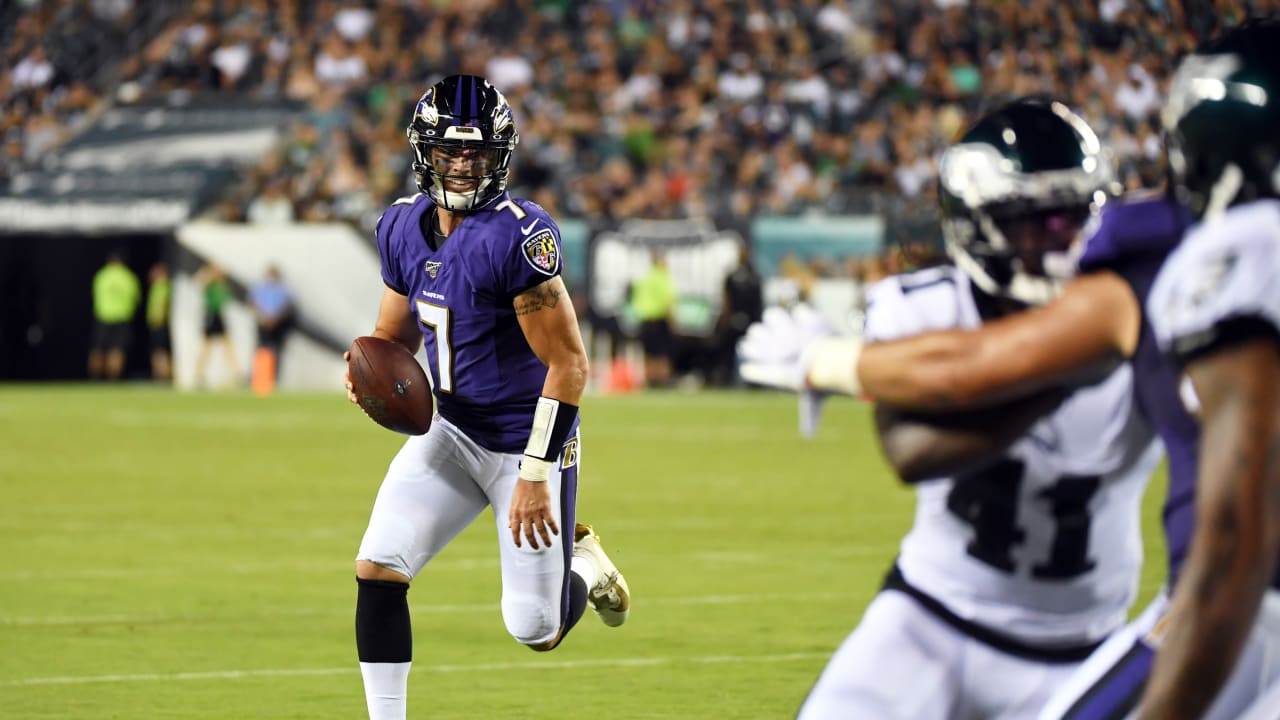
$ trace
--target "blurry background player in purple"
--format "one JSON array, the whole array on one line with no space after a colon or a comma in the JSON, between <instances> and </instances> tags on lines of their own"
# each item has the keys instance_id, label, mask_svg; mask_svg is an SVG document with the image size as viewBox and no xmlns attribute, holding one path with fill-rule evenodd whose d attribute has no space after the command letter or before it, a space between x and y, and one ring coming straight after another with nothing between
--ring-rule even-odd
<instances>
[{"instance_id":1,"label":"blurry background player in purple","mask_svg":"<svg viewBox=\"0 0 1280 720\"><path fill-rule=\"evenodd\" d=\"M604 552L591 526L576 523L575 508L580 452L578 409L589 366L573 307L560 275L562 263L557 225L539 205L505 193L510 161L518 136L509 104L498 90L478 76L452 75L430 87L416 105L408 131L419 193L394 202L377 223L377 239L385 288L373 334L415 351L424 340L438 414L428 433L410 438L392 461L380 489L357 558L356 640L371 720L404 719L412 644L407 592L410 580L489 505L494 508L502 570L502 614L508 631L519 642L539 652L554 649L590 605L609 627L625 622L630 604L628 585Z\"/></svg>"},{"instance_id":2,"label":"blurry background player in purple","mask_svg":"<svg viewBox=\"0 0 1280 720\"><path fill-rule=\"evenodd\" d=\"M1089 381L1123 359L1134 367L1136 402L1161 436L1168 454L1169 487L1163 515L1168 555L1168 585L1180 594L1179 620L1160 622L1169 612L1168 594L1161 593L1135 621L1107 641L1043 710L1042 718L1123 718L1135 715L1164 634L1177 639L1177 659L1162 659L1153 694L1161 704L1180 691L1196 697L1173 712L1212 719L1274 717L1278 668L1272 659L1280 648L1280 604L1274 591L1262 592L1275 566L1277 474L1256 443L1268 443L1275 426L1274 373L1276 226L1273 216L1276 179L1246 158L1277 158L1272 88L1280 84L1275 52L1280 36L1273 24L1233 31L1209 60L1193 54L1182 66L1166 112L1166 133L1183 133L1176 120L1185 115L1201 121L1197 143L1177 150L1171 197L1136 197L1107 205L1088 237L1078 275L1052 303L969 330L943 331L864 347L852 339L812 339L785 359L774 357L744 368L744 376L792 377L792 385L869 395L879 403L920 411L943 412L993 405L1045 388ZM1186 200L1198 218L1223 176L1220 205L1245 204L1229 213L1241 238L1219 242L1219 257L1185 282L1180 307L1189 309L1175 318L1167 317L1171 304L1152 298L1155 279L1192 220L1192 212L1171 198ZM1199 411L1206 435L1234 436L1249 419L1255 434L1238 437L1242 465L1232 470L1219 452L1199 457L1219 440L1201 443L1202 427L1187 410ZM1208 354L1186 361L1165 352L1193 339L1207 341ZM1193 530L1198 515L1216 538L1197 533L1199 562L1191 563ZM1222 382L1218 358L1240 376L1240 383ZM1216 415L1206 414L1203 383L1213 388ZM1186 675L1196 665L1213 664L1215 672ZM1184 563L1195 570L1194 579L1180 584ZM1227 139L1245 121L1253 133ZM1205 225L1190 237L1219 236ZM1265 332L1232 334L1237 324ZM1242 242L1238 254L1236 263L1221 262ZM1252 272L1233 276L1230 271L1247 264ZM1245 402L1255 394L1267 403ZM1227 122L1231 110L1246 111Z\"/></svg>"}]
</instances>

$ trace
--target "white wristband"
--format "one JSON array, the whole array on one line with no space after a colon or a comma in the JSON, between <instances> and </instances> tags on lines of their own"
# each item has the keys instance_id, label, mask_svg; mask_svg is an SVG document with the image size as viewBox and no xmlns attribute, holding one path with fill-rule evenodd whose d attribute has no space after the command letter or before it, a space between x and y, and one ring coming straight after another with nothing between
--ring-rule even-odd
<instances>
[{"instance_id":1,"label":"white wristband","mask_svg":"<svg viewBox=\"0 0 1280 720\"><path fill-rule=\"evenodd\" d=\"M857 373L857 366L862 347L862 341L850 338L832 338L818 339L806 352L808 357L806 379L807 385L815 389L842 393L853 396L860 396L862 388Z\"/></svg>"},{"instance_id":2,"label":"white wristband","mask_svg":"<svg viewBox=\"0 0 1280 720\"><path fill-rule=\"evenodd\" d=\"M552 398L540 397L537 402L533 418L532 427L525 452L527 457L541 458L546 456L551 449L552 435L556 419L560 409L560 403Z\"/></svg>"},{"instance_id":3,"label":"white wristband","mask_svg":"<svg viewBox=\"0 0 1280 720\"><path fill-rule=\"evenodd\" d=\"M553 462L544 460L527 455L522 458L520 469L520 478L530 482L546 482L549 478L550 472Z\"/></svg>"}]
</instances>

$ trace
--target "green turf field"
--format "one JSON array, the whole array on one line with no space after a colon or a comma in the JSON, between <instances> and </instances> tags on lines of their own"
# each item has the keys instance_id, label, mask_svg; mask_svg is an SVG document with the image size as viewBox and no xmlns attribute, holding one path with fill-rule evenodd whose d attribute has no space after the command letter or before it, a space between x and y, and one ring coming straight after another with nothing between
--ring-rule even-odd
<instances>
[{"instance_id":1,"label":"green turf field","mask_svg":"<svg viewBox=\"0 0 1280 720\"><path fill-rule=\"evenodd\" d=\"M339 393L258 398L245 394L180 394L142 387L0 386L0 718L352 719L365 716L353 638L353 557L385 465L400 441L372 424ZM588 398L584 403L584 462L578 514L595 526L631 585L634 606L627 626L609 630L589 614L555 653L537 655L509 639L498 611L499 576L490 515L483 517L418 577L410 594L417 645L410 684L411 718L790 718L830 652L858 621L910 520L912 495L892 481L869 433L868 407L851 401L832 405L818 438L805 443L796 436L793 398L773 394L709 393ZM1148 494L1148 560L1142 598L1152 594L1163 570L1154 509L1163 489Z\"/></svg>"}]
</instances>

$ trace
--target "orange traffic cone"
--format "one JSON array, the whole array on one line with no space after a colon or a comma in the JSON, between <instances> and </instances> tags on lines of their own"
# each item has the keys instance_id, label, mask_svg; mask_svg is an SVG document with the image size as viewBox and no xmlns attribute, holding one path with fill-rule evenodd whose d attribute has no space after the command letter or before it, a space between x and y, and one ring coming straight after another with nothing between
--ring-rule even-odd
<instances>
[{"instance_id":1,"label":"orange traffic cone","mask_svg":"<svg viewBox=\"0 0 1280 720\"><path fill-rule=\"evenodd\" d=\"M259 348L254 352L251 375L251 382L252 390L256 395L263 396L269 395L274 391L277 359L275 353L267 348Z\"/></svg>"},{"instance_id":2,"label":"orange traffic cone","mask_svg":"<svg viewBox=\"0 0 1280 720\"><path fill-rule=\"evenodd\" d=\"M637 389L636 379L629 363L623 358L619 357L613 360L610 370L607 391L614 393L628 393Z\"/></svg>"}]
</instances>

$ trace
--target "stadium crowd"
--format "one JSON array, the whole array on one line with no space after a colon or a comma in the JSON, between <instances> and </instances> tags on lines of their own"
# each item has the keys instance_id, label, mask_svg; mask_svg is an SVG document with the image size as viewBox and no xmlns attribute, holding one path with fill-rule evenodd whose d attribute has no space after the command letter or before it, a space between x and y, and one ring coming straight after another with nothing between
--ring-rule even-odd
<instances>
[{"instance_id":1,"label":"stadium crowd","mask_svg":"<svg viewBox=\"0 0 1280 720\"><path fill-rule=\"evenodd\" d=\"M24 0L0 10L5 61L0 68L1 183L83 127L98 107L161 97L176 101L191 93L214 93L293 102L301 109L281 148L250 169L212 212L223 219L257 221L345 219L367 225L390 200L412 191L404 129L411 104L429 83L448 71L484 74L513 102L522 138L512 188L562 216L616 218L818 212L883 212L895 235L931 236L935 156L969 114L1008 96L1042 93L1065 99L1081 111L1117 153L1128 187L1158 184L1160 147L1156 117L1174 58L1203 35L1246 15L1276 12L1280 0L1104 0L1076 5L1048 0L903 0L898 2L793 0L469 0L338 1L199 0L186 4L109 0L66 2Z\"/></svg>"}]
</instances>

